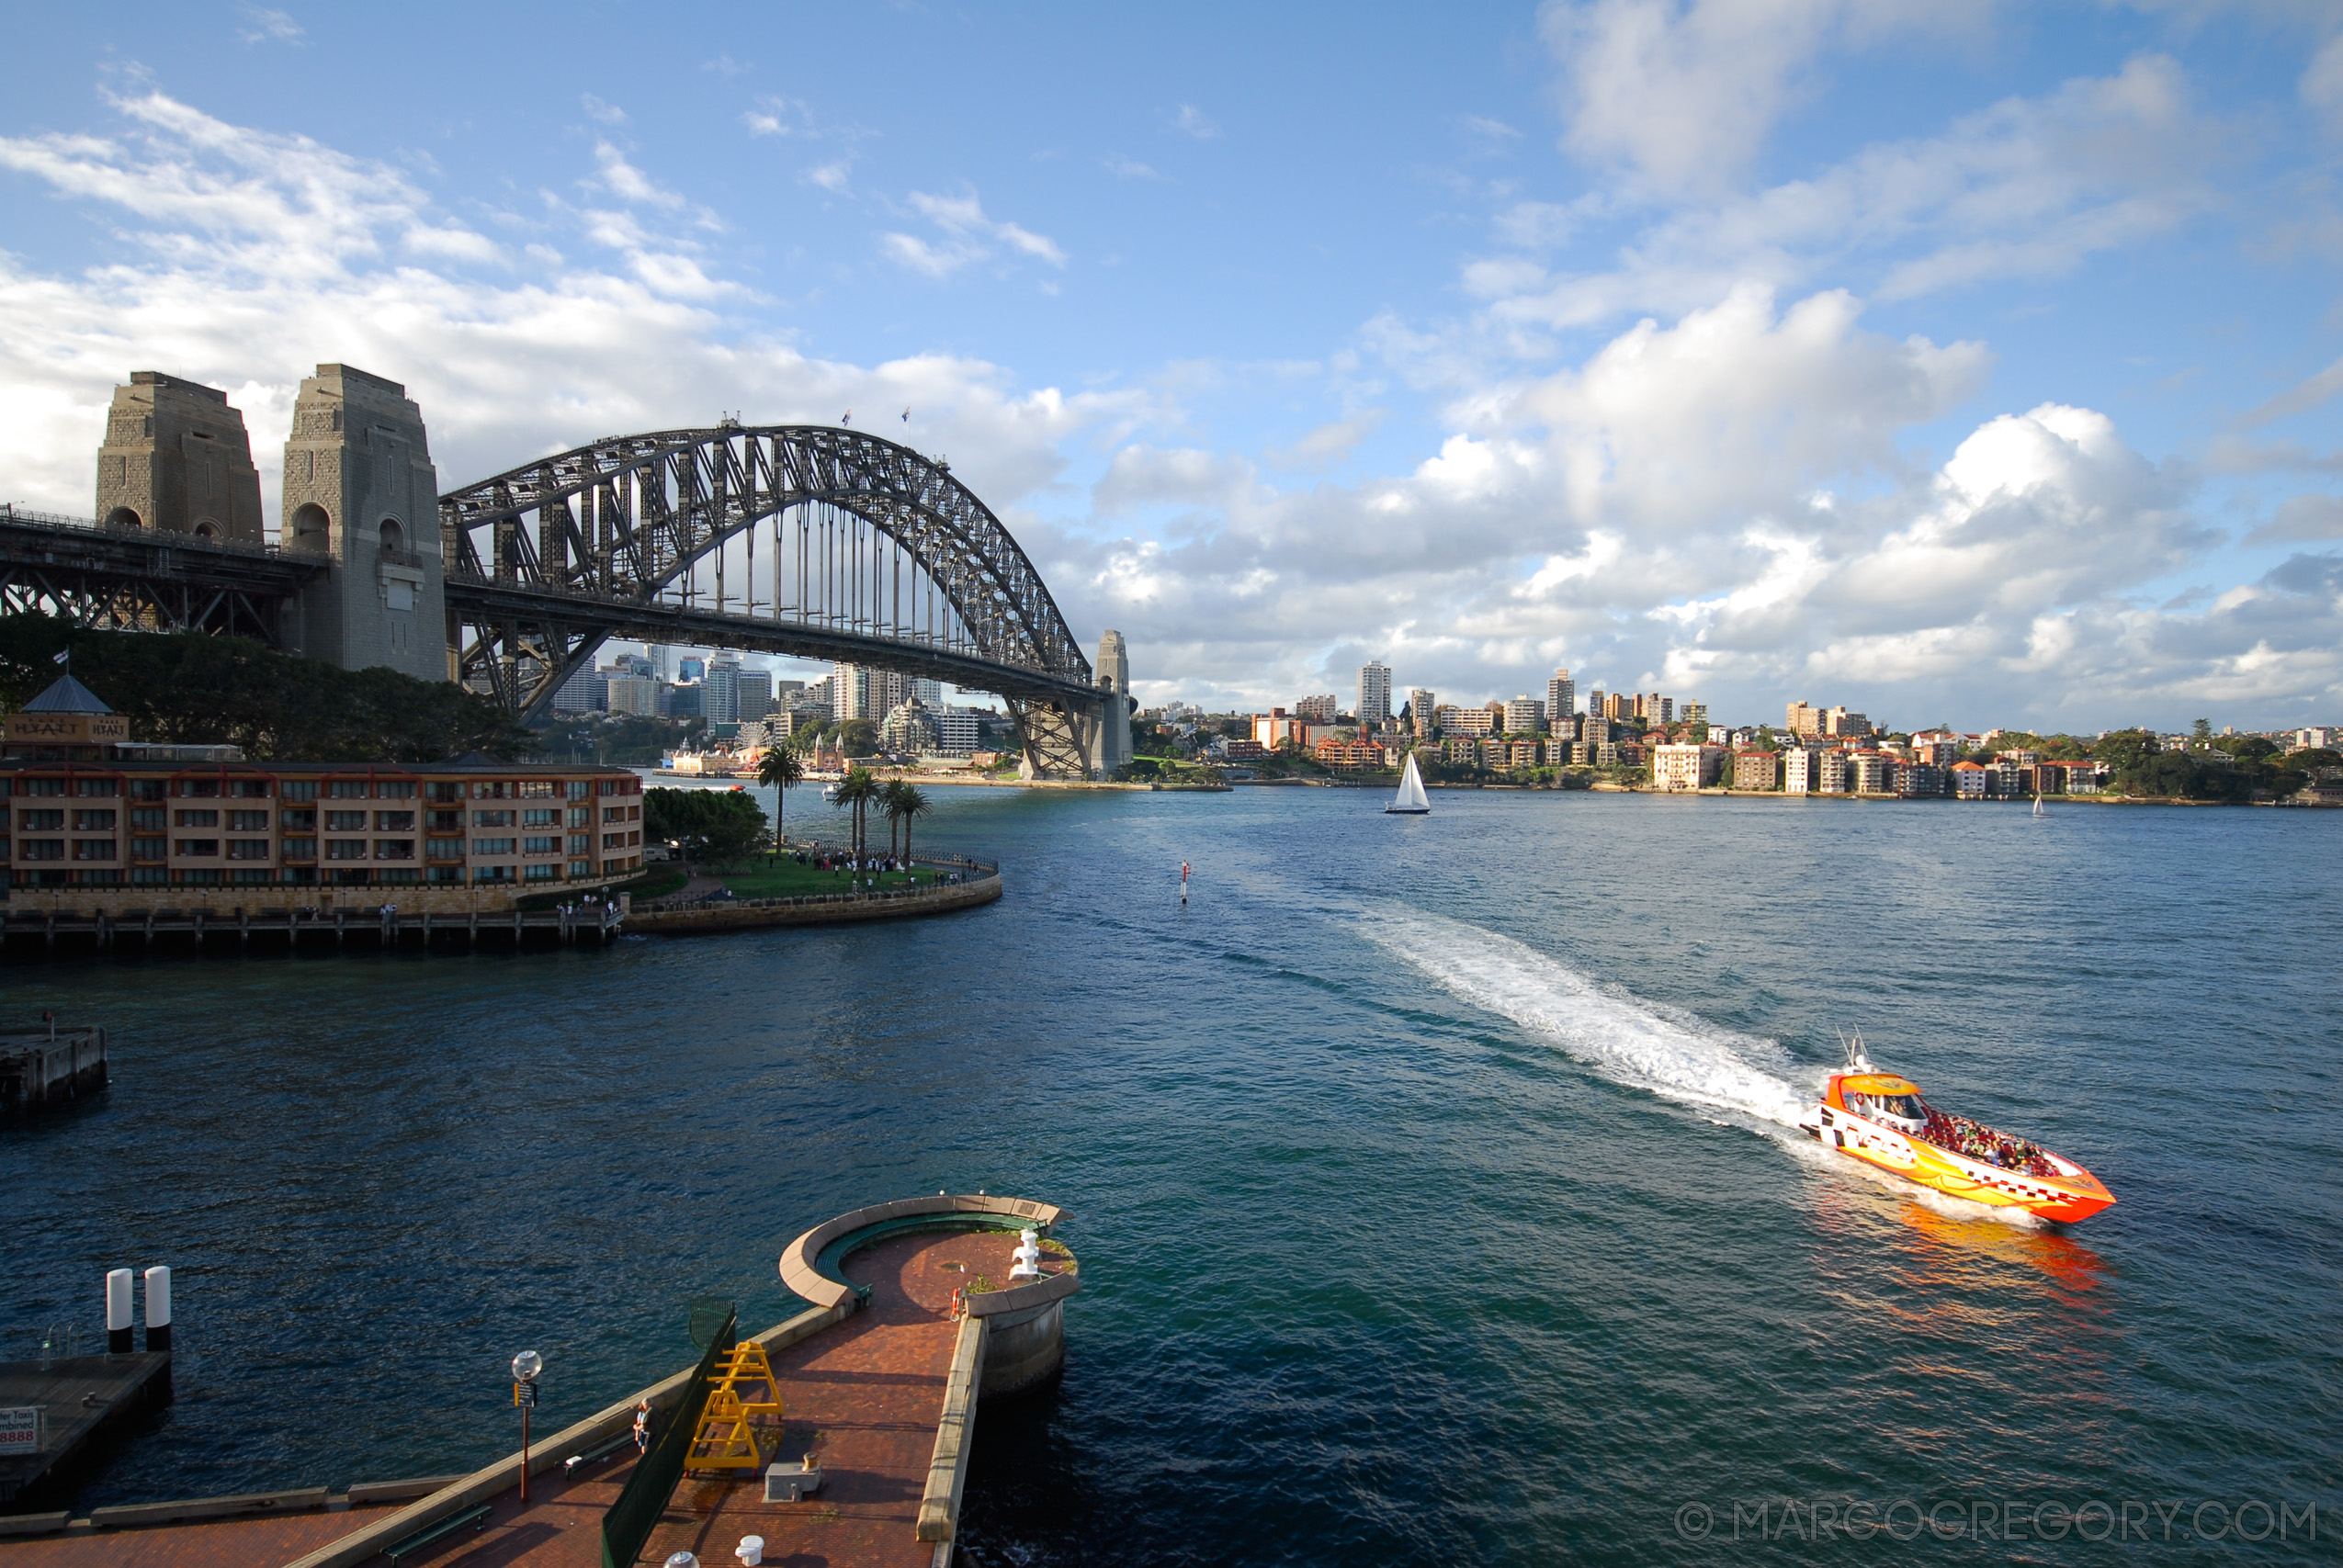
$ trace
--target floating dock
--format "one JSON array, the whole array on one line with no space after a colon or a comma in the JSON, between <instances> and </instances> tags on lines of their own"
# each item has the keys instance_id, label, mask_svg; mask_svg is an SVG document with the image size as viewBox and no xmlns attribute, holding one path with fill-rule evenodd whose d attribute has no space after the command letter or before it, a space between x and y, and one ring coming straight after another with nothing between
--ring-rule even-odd
<instances>
[{"instance_id":1,"label":"floating dock","mask_svg":"<svg viewBox=\"0 0 2343 1568\"><path fill-rule=\"evenodd\" d=\"M35 1451L0 1454L0 1508L15 1510L28 1500L37 1507L40 1497L95 1457L107 1439L137 1417L169 1402L171 1357L167 1350L64 1357L54 1359L0 1363L0 1409L23 1421L20 1412L29 1411Z\"/></svg>"}]
</instances>

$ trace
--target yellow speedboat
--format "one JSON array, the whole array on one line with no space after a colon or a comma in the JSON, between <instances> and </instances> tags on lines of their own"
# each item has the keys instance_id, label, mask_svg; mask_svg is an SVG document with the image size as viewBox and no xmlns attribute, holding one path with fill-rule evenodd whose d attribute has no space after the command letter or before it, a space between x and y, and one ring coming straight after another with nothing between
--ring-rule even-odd
<instances>
[{"instance_id":1,"label":"yellow speedboat","mask_svg":"<svg viewBox=\"0 0 2343 1568\"><path fill-rule=\"evenodd\" d=\"M2021 1138L1930 1107L1914 1082L1873 1068L1857 1043L1849 1070L1830 1076L1821 1100L1801 1128L1828 1145L1893 1174L1955 1197L1988 1205L2020 1208L2050 1220L2074 1222L2088 1217L2117 1201L2104 1185L2082 1166Z\"/></svg>"}]
</instances>

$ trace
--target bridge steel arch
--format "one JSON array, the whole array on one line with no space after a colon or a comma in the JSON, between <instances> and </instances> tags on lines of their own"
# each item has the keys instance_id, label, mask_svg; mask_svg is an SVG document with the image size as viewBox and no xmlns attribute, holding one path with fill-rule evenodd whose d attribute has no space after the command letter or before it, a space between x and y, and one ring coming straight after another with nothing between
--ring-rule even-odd
<instances>
[{"instance_id":1,"label":"bridge steel arch","mask_svg":"<svg viewBox=\"0 0 2343 1568\"><path fill-rule=\"evenodd\" d=\"M996 515L940 461L869 434L826 426L746 426L730 422L712 427L608 437L445 493L440 499L451 675L487 686L517 716L538 716L612 637L787 654L897 671L1002 695L1016 719L1029 769L1039 776L1081 777L1096 768L1105 703L1126 698L1103 690L1037 570ZM757 614L756 542L770 535L769 613ZM748 591L728 597L723 570L744 554ZM711 607L702 581L712 562L717 584Z\"/></svg>"}]
</instances>

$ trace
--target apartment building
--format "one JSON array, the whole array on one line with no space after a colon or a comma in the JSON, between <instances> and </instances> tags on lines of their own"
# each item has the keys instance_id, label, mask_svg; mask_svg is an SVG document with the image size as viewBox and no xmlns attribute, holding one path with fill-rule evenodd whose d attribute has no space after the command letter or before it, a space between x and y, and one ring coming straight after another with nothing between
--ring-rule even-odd
<instances>
[{"instance_id":1,"label":"apartment building","mask_svg":"<svg viewBox=\"0 0 2343 1568\"><path fill-rule=\"evenodd\" d=\"M1726 748L1706 744L1661 744L1653 749L1653 774L1655 787L1661 792L1693 791L1713 785L1717 781L1726 755Z\"/></svg>"}]
</instances>

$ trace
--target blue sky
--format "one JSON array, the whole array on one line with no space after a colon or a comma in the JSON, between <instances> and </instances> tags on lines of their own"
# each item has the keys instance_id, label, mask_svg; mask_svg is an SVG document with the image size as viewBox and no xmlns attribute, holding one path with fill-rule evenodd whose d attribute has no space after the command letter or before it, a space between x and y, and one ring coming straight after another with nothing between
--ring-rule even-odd
<instances>
[{"instance_id":1,"label":"blue sky","mask_svg":"<svg viewBox=\"0 0 2343 1568\"><path fill-rule=\"evenodd\" d=\"M413 7L402 12L198 5L26 13L0 65L0 491L21 504L84 513L106 398L132 368L168 369L229 389L271 471L299 378L335 358L402 380L423 405L444 485L609 433L712 420L835 420L845 409L951 462L1026 543L1082 638L1122 628L1143 697L1255 704L1350 686L1364 656L1455 699L1535 689L1556 664L1592 682L1704 698L1719 715L1756 719L1804 696L1909 723L2278 725L2343 717L2343 500L2338 500L2343 7L2278 1L1932 6L1904 0L1596 0L1541 6L1218 8L1088 14L1072 7Z\"/></svg>"}]
</instances>

